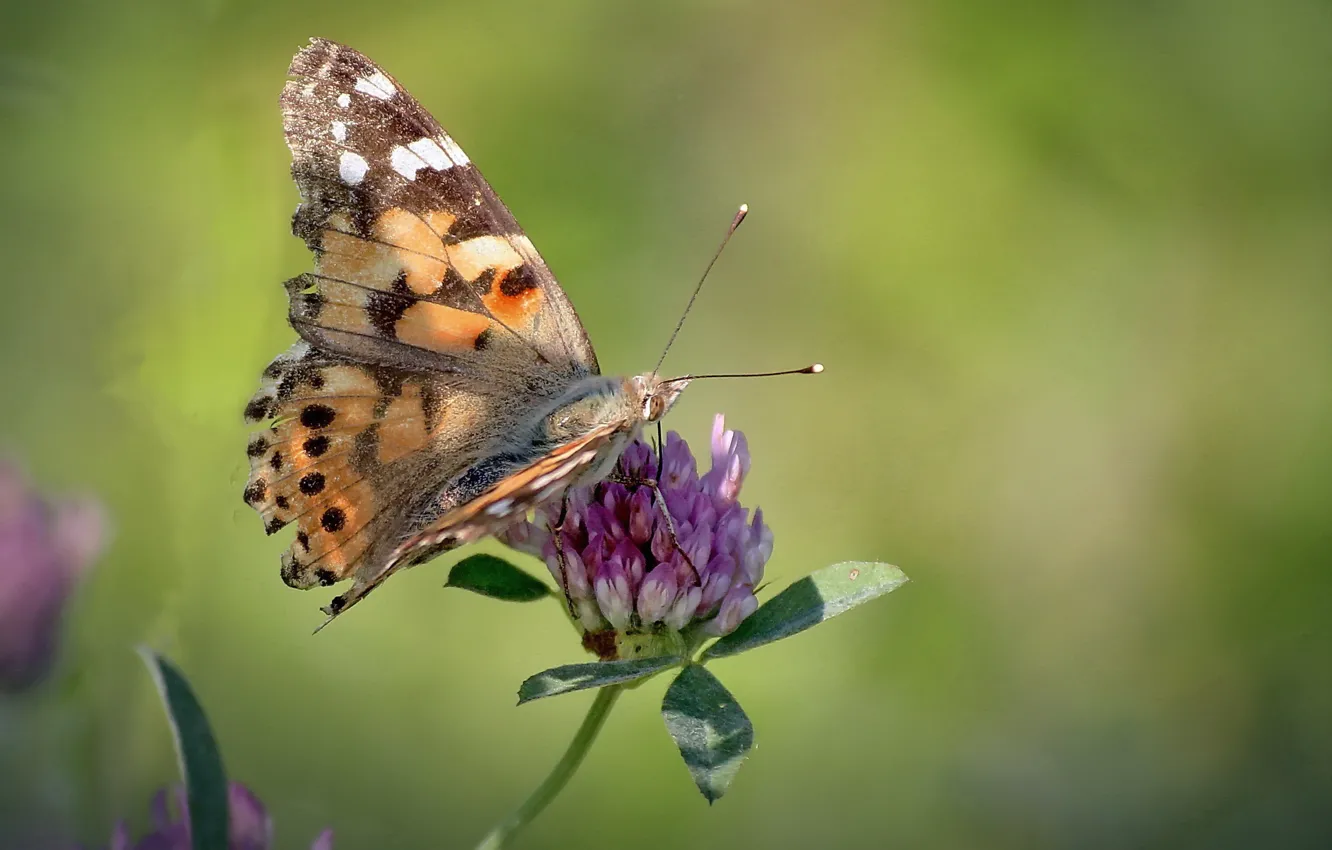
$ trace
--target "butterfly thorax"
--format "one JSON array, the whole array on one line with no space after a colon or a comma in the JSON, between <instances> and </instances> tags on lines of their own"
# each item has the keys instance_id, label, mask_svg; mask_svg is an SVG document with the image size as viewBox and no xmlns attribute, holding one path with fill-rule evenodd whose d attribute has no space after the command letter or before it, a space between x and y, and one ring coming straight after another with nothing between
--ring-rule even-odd
<instances>
[{"instance_id":1,"label":"butterfly thorax","mask_svg":"<svg viewBox=\"0 0 1332 850\"><path fill-rule=\"evenodd\" d=\"M681 381L663 381L651 373L630 378L592 376L578 381L547 407L539 411L526 431L529 444L547 451L598 434L604 437L598 459L578 478L582 484L602 479L610 472L624 447L638 436L643 424L660 419L674 404L685 384Z\"/></svg>"}]
</instances>

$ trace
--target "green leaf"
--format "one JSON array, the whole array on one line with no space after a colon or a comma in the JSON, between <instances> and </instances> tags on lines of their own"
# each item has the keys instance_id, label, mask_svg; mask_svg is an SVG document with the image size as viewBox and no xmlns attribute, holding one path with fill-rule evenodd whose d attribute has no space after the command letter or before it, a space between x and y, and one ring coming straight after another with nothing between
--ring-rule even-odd
<instances>
[{"instance_id":1,"label":"green leaf","mask_svg":"<svg viewBox=\"0 0 1332 850\"><path fill-rule=\"evenodd\" d=\"M486 554L475 554L459 562L452 568L445 586L459 588L504 601L528 602L545 598L553 593L548 586L525 571L498 557Z\"/></svg>"},{"instance_id":2,"label":"green leaf","mask_svg":"<svg viewBox=\"0 0 1332 850\"><path fill-rule=\"evenodd\" d=\"M218 748L205 714L185 677L170 661L147 648L140 648L139 652L155 682L168 716L186 789L193 850L227 850L229 842L228 784Z\"/></svg>"},{"instance_id":3,"label":"green leaf","mask_svg":"<svg viewBox=\"0 0 1332 850\"><path fill-rule=\"evenodd\" d=\"M705 660L733 655L798 633L846 611L896 589L908 580L901 570L891 565L873 562L845 562L821 569L794 583L760 607L733 632L714 643L700 656Z\"/></svg>"},{"instance_id":4,"label":"green leaf","mask_svg":"<svg viewBox=\"0 0 1332 850\"><path fill-rule=\"evenodd\" d=\"M595 688L642 679L682 663L684 659L677 656L658 657L618 661L594 662L557 667L532 676L522 683L519 690L519 705L541 698L591 688Z\"/></svg>"},{"instance_id":5,"label":"green leaf","mask_svg":"<svg viewBox=\"0 0 1332 850\"><path fill-rule=\"evenodd\" d=\"M700 665L692 664L685 668L668 689L662 704L663 719L701 793L711 803L723 796L754 744L753 726L735 699L713 675Z\"/></svg>"}]
</instances>

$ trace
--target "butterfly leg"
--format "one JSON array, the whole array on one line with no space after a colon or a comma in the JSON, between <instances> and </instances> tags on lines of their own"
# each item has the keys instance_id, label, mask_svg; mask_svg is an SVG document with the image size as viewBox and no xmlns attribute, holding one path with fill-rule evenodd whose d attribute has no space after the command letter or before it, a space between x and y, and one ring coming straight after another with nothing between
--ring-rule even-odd
<instances>
[{"instance_id":1,"label":"butterfly leg","mask_svg":"<svg viewBox=\"0 0 1332 850\"><path fill-rule=\"evenodd\" d=\"M554 526L554 530L562 530L567 517L569 502L569 494L567 488L561 497L561 508L559 516Z\"/></svg>"},{"instance_id":2,"label":"butterfly leg","mask_svg":"<svg viewBox=\"0 0 1332 850\"><path fill-rule=\"evenodd\" d=\"M665 522L669 538L672 545L692 571L695 580L701 584L702 579L696 566L680 544L678 538L677 531L663 494L655 479L648 479L641 483L650 488L654 495L654 500L658 507Z\"/></svg>"},{"instance_id":3,"label":"butterfly leg","mask_svg":"<svg viewBox=\"0 0 1332 850\"><path fill-rule=\"evenodd\" d=\"M569 497L567 489L561 500L561 510L557 521L552 525L548 525L548 530L551 534L555 549L560 572L560 582L569 615L577 622L578 616L575 604L568 589L567 563L563 548L563 538L562 531L567 517Z\"/></svg>"},{"instance_id":4,"label":"butterfly leg","mask_svg":"<svg viewBox=\"0 0 1332 850\"><path fill-rule=\"evenodd\" d=\"M702 582L701 576L696 566L680 544L678 538L678 533L668 507L663 493L657 480L651 477L641 477L624 475L618 468L605 478L609 481L622 484L629 487L638 486L645 486L651 489L654 497L654 502L658 508L665 523L670 543L675 550L679 553L691 570L696 581Z\"/></svg>"}]
</instances>

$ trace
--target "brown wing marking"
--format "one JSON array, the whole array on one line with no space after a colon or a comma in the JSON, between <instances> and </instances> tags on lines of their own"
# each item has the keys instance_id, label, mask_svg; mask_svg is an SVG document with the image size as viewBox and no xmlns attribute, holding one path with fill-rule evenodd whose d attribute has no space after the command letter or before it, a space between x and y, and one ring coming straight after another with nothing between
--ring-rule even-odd
<instances>
[{"instance_id":1,"label":"brown wing marking","mask_svg":"<svg viewBox=\"0 0 1332 850\"><path fill-rule=\"evenodd\" d=\"M615 426L607 426L584 437L561 446L535 462L506 477L474 499L447 513L394 548L384 567L366 575L358 574L353 587L334 599L323 610L329 616L321 628L361 600L398 570L499 531L544 502L561 494L585 470L595 464L618 430Z\"/></svg>"}]
</instances>

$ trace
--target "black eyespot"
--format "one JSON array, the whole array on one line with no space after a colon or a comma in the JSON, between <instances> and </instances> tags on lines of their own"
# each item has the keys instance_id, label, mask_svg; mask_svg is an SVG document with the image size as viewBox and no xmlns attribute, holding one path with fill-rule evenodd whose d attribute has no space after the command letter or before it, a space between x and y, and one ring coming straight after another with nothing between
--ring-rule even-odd
<instances>
[{"instance_id":1,"label":"black eyespot","mask_svg":"<svg viewBox=\"0 0 1332 850\"><path fill-rule=\"evenodd\" d=\"M302 492L307 495L313 495L317 494L323 490L325 486L325 476L321 473L316 471L307 474L300 479L299 483L299 487Z\"/></svg>"},{"instance_id":2,"label":"black eyespot","mask_svg":"<svg viewBox=\"0 0 1332 850\"><path fill-rule=\"evenodd\" d=\"M306 440L303 445L303 450L307 456L316 458L324 454L329 447L330 441L327 436L321 435Z\"/></svg>"},{"instance_id":3,"label":"black eyespot","mask_svg":"<svg viewBox=\"0 0 1332 850\"><path fill-rule=\"evenodd\" d=\"M315 429L327 427L335 420L336 413L332 408L321 404L311 404L302 409L300 416L300 423L307 428Z\"/></svg>"},{"instance_id":4,"label":"black eyespot","mask_svg":"<svg viewBox=\"0 0 1332 850\"><path fill-rule=\"evenodd\" d=\"M250 400L245 409L244 414L244 418L249 422L256 422L268 418L271 404L273 400L270 396L260 396Z\"/></svg>"},{"instance_id":5,"label":"black eyespot","mask_svg":"<svg viewBox=\"0 0 1332 850\"><path fill-rule=\"evenodd\" d=\"M321 525L325 531L332 533L339 531L345 526L346 518L345 513L341 508L335 507L330 507L322 515L320 521Z\"/></svg>"},{"instance_id":6,"label":"black eyespot","mask_svg":"<svg viewBox=\"0 0 1332 850\"><path fill-rule=\"evenodd\" d=\"M503 296L510 297L518 296L529 290L534 289L539 285L535 274L530 267L525 264L515 269L510 270L500 281L500 291Z\"/></svg>"},{"instance_id":7,"label":"black eyespot","mask_svg":"<svg viewBox=\"0 0 1332 850\"><path fill-rule=\"evenodd\" d=\"M325 302L324 296L318 291L304 293L293 294L292 304L295 312L302 318L308 321L312 321L317 318Z\"/></svg>"},{"instance_id":8,"label":"black eyespot","mask_svg":"<svg viewBox=\"0 0 1332 850\"><path fill-rule=\"evenodd\" d=\"M262 502L266 495L267 489L265 479L257 479L245 488L243 496L246 503L253 505Z\"/></svg>"},{"instance_id":9,"label":"black eyespot","mask_svg":"<svg viewBox=\"0 0 1332 850\"><path fill-rule=\"evenodd\" d=\"M304 566L298 562L288 553L284 553L281 563L280 575L282 579L288 586L295 587L301 587L304 583Z\"/></svg>"},{"instance_id":10,"label":"black eyespot","mask_svg":"<svg viewBox=\"0 0 1332 850\"><path fill-rule=\"evenodd\" d=\"M328 586L336 583L336 575L331 571L325 568L321 568L315 570L315 575L321 586Z\"/></svg>"},{"instance_id":11,"label":"black eyespot","mask_svg":"<svg viewBox=\"0 0 1332 850\"><path fill-rule=\"evenodd\" d=\"M295 390L300 377L299 370L293 370L284 374L278 385L277 397L282 400L289 399Z\"/></svg>"}]
</instances>

